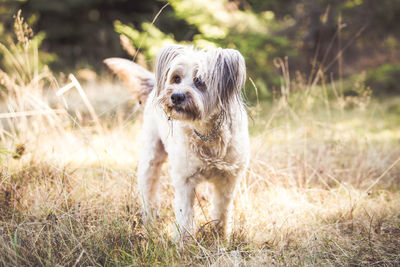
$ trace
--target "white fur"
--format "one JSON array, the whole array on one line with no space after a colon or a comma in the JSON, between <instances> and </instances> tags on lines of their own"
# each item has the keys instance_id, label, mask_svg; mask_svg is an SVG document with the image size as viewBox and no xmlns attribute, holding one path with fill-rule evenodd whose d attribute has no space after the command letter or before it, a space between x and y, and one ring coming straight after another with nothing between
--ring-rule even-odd
<instances>
[{"instance_id":1,"label":"white fur","mask_svg":"<svg viewBox=\"0 0 400 267\"><path fill-rule=\"evenodd\" d=\"M150 218L153 211L158 205L157 193L161 166L167 156L170 164L170 173L175 191L174 208L176 220L178 237L183 237L194 233L195 229L193 214L195 188L201 181L206 181L214 185L214 194L212 219L218 221L225 237L230 234L233 203L236 186L245 173L249 160L249 140L247 115L240 95L245 79L245 70L244 59L237 50L228 49L196 50L190 47L180 46L170 46L165 48L159 53L156 64L155 81L155 87L148 96L144 109L141 142L142 146L138 169L138 182L143 202L143 209L146 217ZM188 115L184 112L178 112L175 106L171 101L171 96L175 93L187 94L188 106L181 105L189 110ZM223 120L218 127L215 136L205 141L198 136L195 131L204 135L211 132L221 114ZM194 84L194 76L200 77L208 88L200 91ZM174 83L171 76L179 72L181 78L179 83Z\"/></svg>"}]
</instances>

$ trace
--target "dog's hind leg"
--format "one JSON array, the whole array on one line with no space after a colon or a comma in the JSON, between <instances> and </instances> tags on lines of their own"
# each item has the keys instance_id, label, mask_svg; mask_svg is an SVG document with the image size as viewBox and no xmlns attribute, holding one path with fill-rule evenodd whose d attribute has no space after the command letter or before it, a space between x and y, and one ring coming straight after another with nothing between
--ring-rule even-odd
<instances>
[{"instance_id":1,"label":"dog's hind leg","mask_svg":"<svg viewBox=\"0 0 400 267\"><path fill-rule=\"evenodd\" d=\"M149 217L153 217L152 208L157 208L158 202L158 196L157 191L158 189L159 179L162 163L165 161L167 154L162 143L160 139L156 138L149 138L149 133L144 132L142 140L143 149L141 151L138 168L138 183L143 204L143 208L145 220L149 219Z\"/></svg>"}]
</instances>

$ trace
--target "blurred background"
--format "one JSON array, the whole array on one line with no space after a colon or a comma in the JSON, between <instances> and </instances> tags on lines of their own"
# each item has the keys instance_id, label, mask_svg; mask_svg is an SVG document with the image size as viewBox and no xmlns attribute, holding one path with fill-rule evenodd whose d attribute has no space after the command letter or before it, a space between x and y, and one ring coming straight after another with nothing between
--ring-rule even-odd
<instances>
[{"instance_id":1,"label":"blurred background","mask_svg":"<svg viewBox=\"0 0 400 267\"><path fill-rule=\"evenodd\" d=\"M250 100L270 98L282 86L282 73L288 71L286 79L310 84L322 71L327 82L340 81L339 88L346 95L360 94L353 82L361 83L363 88L369 88L378 96L400 94L400 0L377 1L371 0L307 0L303 1L285 0L238 0L234 1L220 0L216 1L176 0L165 1L151 0L146 1L128 0L69 0L57 1L35 0L0 0L0 43L7 44L12 37L14 23L13 16L22 8L22 15L32 27L37 43L40 48L40 64L48 65L53 72L73 72L81 69L90 70L98 74L106 70L102 62L104 58L117 56L134 59L138 63L152 69L155 55L160 48L167 43L179 42L203 47L218 46L238 49L245 57L248 68L248 75L253 81L247 84L246 94ZM0 63L2 69L7 67L6 55L2 52Z\"/></svg>"}]
</instances>

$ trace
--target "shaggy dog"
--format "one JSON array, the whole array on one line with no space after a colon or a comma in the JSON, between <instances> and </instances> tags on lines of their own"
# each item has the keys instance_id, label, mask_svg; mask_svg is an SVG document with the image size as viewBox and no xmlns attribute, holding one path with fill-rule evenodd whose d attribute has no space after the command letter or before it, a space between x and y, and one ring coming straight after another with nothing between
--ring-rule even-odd
<instances>
[{"instance_id":1,"label":"shaggy dog","mask_svg":"<svg viewBox=\"0 0 400 267\"><path fill-rule=\"evenodd\" d=\"M249 160L249 147L248 120L241 94L246 78L246 70L244 58L237 50L220 48L205 50L199 50L192 47L177 45L172 45L162 48L156 59L155 75L131 61L115 58L106 59L105 63L125 80L140 101L145 104L143 116L141 143L143 148L140 154L138 169L138 182L143 204L145 218L151 218L152 211L157 205L157 194L161 165L168 156L171 176L175 192L174 207L178 238L188 237L195 230L193 212L196 185L205 180L214 185L213 216L225 238L230 234L233 203L236 186L245 173Z\"/></svg>"}]
</instances>

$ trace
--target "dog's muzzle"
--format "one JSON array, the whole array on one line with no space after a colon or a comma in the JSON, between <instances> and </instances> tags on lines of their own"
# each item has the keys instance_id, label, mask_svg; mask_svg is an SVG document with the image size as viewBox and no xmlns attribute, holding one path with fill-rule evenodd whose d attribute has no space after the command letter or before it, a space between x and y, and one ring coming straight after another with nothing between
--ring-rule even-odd
<instances>
[{"instance_id":1,"label":"dog's muzzle","mask_svg":"<svg viewBox=\"0 0 400 267\"><path fill-rule=\"evenodd\" d=\"M165 112L168 116L170 118L178 120L191 120L200 119L201 117L200 111L197 106L193 99L193 97L190 93L186 92L186 93L177 92L171 93L173 92L167 92L160 100Z\"/></svg>"}]
</instances>

